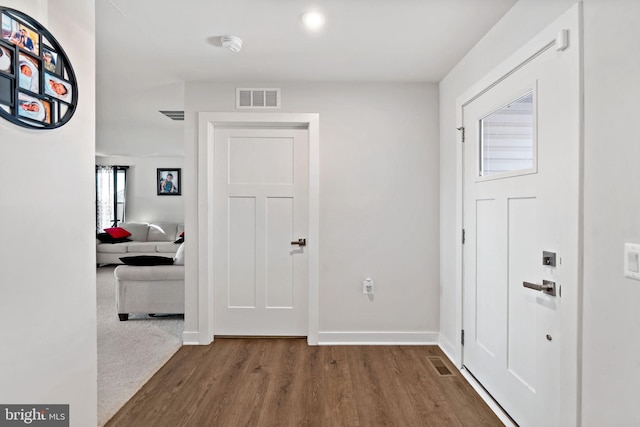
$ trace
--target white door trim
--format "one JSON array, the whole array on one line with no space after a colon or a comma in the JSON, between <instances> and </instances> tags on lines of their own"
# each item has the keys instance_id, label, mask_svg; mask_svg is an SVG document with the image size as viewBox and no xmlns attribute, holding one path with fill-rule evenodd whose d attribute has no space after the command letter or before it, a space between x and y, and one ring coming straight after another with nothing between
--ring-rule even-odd
<instances>
[{"instance_id":1,"label":"white door trim","mask_svg":"<svg viewBox=\"0 0 640 427\"><path fill-rule=\"evenodd\" d=\"M579 135L580 152L579 167L579 200L580 224L578 224L578 255L579 263L577 267L578 289L572 300L566 305L568 312L564 319L563 333L573 338L567 340L571 344L562 349L563 359L560 382L562 386L560 393L563 425L580 425L581 403L581 374L582 366L580 352L582 345L582 285L583 279L582 250L583 233L582 210L583 176L582 172L583 122L583 89L582 24L582 3L578 2L526 44L456 99L456 119L457 127L463 126L463 110L465 106L513 73L547 49L557 49L559 31L570 28L570 41L579 51L579 70L577 70L578 80L574 82L576 91L579 95L580 113L575 125ZM462 369L463 359L463 348L461 344L461 333L463 325L463 249L462 240L463 218L463 168L462 131L456 137L456 235L455 313L457 337L454 343L446 342L440 343L446 353L458 367Z\"/></svg>"},{"instance_id":2,"label":"white door trim","mask_svg":"<svg viewBox=\"0 0 640 427\"><path fill-rule=\"evenodd\" d=\"M307 250L309 263L308 326L308 344L318 345L319 317L319 113L223 113L201 112L198 115L198 144L193 164L197 164L196 180L197 184L197 220L195 224L185 224L188 234L198 236L197 254L191 254L187 249L185 284L187 301L197 293L197 307L185 306L185 320L197 318L198 329L185 332L184 343L209 345L213 340L213 313L214 309L213 298L213 229L213 173L214 133L216 127L257 127L303 128L308 130L309 144L309 224ZM187 210L194 207L187 205ZM188 220L193 215L186 215Z\"/></svg>"}]
</instances>

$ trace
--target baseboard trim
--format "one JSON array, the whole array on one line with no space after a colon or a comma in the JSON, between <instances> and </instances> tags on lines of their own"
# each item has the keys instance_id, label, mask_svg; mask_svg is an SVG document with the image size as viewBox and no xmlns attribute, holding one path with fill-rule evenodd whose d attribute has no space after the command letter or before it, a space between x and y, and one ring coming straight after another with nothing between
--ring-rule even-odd
<instances>
[{"instance_id":1,"label":"baseboard trim","mask_svg":"<svg viewBox=\"0 0 640 427\"><path fill-rule=\"evenodd\" d=\"M438 345L438 332L319 332L318 337L318 344L321 345Z\"/></svg>"},{"instance_id":2,"label":"baseboard trim","mask_svg":"<svg viewBox=\"0 0 640 427\"><path fill-rule=\"evenodd\" d=\"M458 351L452 343L447 339L440 335L439 340L439 347L452 363L458 368L462 366Z\"/></svg>"},{"instance_id":3,"label":"baseboard trim","mask_svg":"<svg viewBox=\"0 0 640 427\"><path fill-rule=\"evenodd\" d=\"M200 342L200 333L197 331L184 331L183 334L183 345L206 345Z\"/></svg>"}]
</instances>

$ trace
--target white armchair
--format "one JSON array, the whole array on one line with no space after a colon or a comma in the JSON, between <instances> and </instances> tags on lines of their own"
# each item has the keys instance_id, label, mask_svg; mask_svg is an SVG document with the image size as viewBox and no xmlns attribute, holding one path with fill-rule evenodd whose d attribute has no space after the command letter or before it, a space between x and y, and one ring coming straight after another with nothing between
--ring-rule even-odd
<instances>
[{"instance_id":1,"label":"white armchair","mask_svg":"<svg viewBox=\"0 0 640 427\"><path fill-rule=\"evenodd\" d=\"M116 282L116 307L118 315L121 321L128 321L129 314L138 313L152 314L157 313L165 313L180 314L184 313L184 265L168 265L140 266L120 265L114 271Z\"/></svg>"}]
</instances>

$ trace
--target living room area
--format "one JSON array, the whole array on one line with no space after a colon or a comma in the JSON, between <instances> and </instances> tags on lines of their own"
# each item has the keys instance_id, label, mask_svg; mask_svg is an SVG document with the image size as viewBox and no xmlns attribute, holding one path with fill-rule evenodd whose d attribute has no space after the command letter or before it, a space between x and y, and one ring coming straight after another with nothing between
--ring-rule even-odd
<instances>
[{"instance_id":1,"label":"living room area","mask_svg":"<svg viewBox=\"0 0 640 427\"><path fill-rule=\"evenodd\" d=\"M184 241L184 204L181 192L182 156L96 156L96 280L98 368L98 425L104 425L181 346L184 327L184 258L176 259ZM169 173L171 184L166 183Z\"/></svg>"}]
</instances>

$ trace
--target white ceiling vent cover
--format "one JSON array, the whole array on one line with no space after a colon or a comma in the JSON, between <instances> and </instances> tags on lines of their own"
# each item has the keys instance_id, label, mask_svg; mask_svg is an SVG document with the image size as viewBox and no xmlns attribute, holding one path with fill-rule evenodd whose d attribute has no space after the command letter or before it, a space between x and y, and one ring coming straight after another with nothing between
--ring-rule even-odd
<instances>
[{"instance_id":1,"label":"white ceiling vent cover","mask_svg":"<svg viewBox=\"0 0 640 427\"><path fill-rule=\"evenodd\" d=\"M281 90L278 88L236 88L236 109L281 109Z\"/></svg>"}]
</instances>

